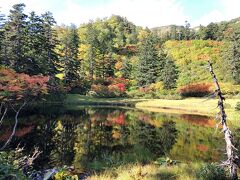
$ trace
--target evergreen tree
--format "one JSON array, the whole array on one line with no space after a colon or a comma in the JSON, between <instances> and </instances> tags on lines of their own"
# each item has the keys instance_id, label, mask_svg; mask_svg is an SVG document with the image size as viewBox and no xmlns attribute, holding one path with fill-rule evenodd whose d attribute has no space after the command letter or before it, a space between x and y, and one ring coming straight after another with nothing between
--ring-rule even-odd
<instances>
[{"instance_id":1,"label":"evergreen tree","mask_svg":"<svg viewBox=\"0 0 240 180\"><path fill-rule=\"evenodd\" d=\"M47 59L44 55L43 50L43 44L45 44L43 24L43 20L39 16L34 13L36 12L31 12L29 16L29 18L27 28L27 48L25 53L26 57L29 61L28 60L28 65L25 71L25 73L33 75L36 74L48 74L48 64L49 66Z\"/></svg>"},{"instance_id":2,"label":"evergreen tree","mask_svg":"<svg viewBox=\"0 0 240 180\"><path fill-rule=\"evenodd\" d=\"M70 50L71 48L70 56L72 60L69 63L69 71L68 76L71 77L71 80L78 80L80 77L80 68L81 66L79 57L78 59L79 51L79 45L80 43L78 35L77 28L73 23L70 28Z\"/></svg>"},{"instance_id":3,"label":"evergreen tree","mask_svg":"<svg viewBox=\"0 0 240 180\"><path fill-rule=\"evenodd\" d=\"M171 58L166 56L166 60L164 64L163 71L162 69L161 73L162 71L161 76L164 86L165 89L171 89L175 87L176 87L176 81L178 77L178 71L176 66L174 62Z\"/></svg>"},{"instance_id":4,"label":"evergreen tree","mask_svg":"<svg viewBox=\"0 0 240 180\"><path fill-rule=\"evenodd\" d=\"M43 29L43 38L41 42L42 42L42 49L41 54L42 52L42 58L46 59L45 70L45 74L52 76L58 72L60 67L59 66L59 60L58 55L55 50L56 50L56 47L58 44L56 32L54 28L54 27L56 24L56 22L53 17L51 12L46 12L41 16Z\"/></svg>"},{"instance_id":5,"label":"evergreen tree","mask_svg":"<svg viewBox=\"0 0 240 180\"><path fill-rule=\"evenodd\" d=\"M0 11L0 65L3 65L3 58L2 53L3 47L4 33L4 29L5 17Z\"/></svg>"},{"instance_id":6,"label":"evergreen tree","mask_svg":"<svg viewBox=\"0 0 240 180\"><path fill-rule=\"evenodd\" d=\"M157 65L158 59L158 53L156 47L156 37L151 33L146 37L144 38L139 48L139 53L138 58L139 56L138 69L137 76L138 86L140 86L140 87L148 85L155 82L157 78L158 74L158 69Z\"/></svg>"},{"instance_id":7,"label":"evergreen tree","mask_svg":"<svg viewBox=\"0 0 240 180\"><path fill-rule=\"evenodd\" d=\"M23 4L17 4L15 5L14 5L12 10L10 10L10 14L6 23L4 27L4 38L2 42L3 46L2 47L2 53L1 53L3 58L2 60L4 64L14 69L18 72L25 72L27 64L28 64L26 57L25 59L26 42L27 22L26 23L27 15L23 13L25 5Z\"/></svg>"},{"instance_id":8,"label":"evergreen tree","mask_svg":"<svg viewBox=\"0 0 240 180\"><path fill-rule=\"evenodd\" d=\"M55 51L56 42L53 33L53 26L55 22L53 18L50 13L46 13L40 17L33 12L30 13L29 17L23 13L25 5L23 4L17 4L13 6L13 10L10 10L10 14L4 26L4 35L2 39L1 52L1 63L14 69L18 72L23 72L31 75L38 74L48 75L52 75L57 72L55 65L58 58Z\"/></svg>"},{"instance_id":9,"label":"evergreen tree","mask_svg":"<svg viewBox=\"0 0 240 180\"><path fill-rule=\"evenodd\" d=\"M156 61L157 65L157 81L163 81L163 70L166 62L167 56L167 55L163 49L160 49L158 56L159 57L157 63Z\"/></svg>"},{"instance_id":10,"label":"evergreen tree","mask_svg":"<svg viewBox=\"0 0 240 180\"><path fill-rule=\"evenodd\" d=\"M60 50L62 55L62 62L64 65L65 83L68 83L73 82L80 79L80 61L78 57L79 39L76 26L72 24L70 27L64 27L65 31L66 31L61 40L60 41L61 45L62 43L62 49Z\"/></svg>"},{"instance_id":11,"label":"evergreen tree","mask_svg":"<svg viewBox=\"0 0 240 180\"><path fill-rule=\"evenodd\" d=\"M122 77L128 79L132 78L131 77L132 68L132 64L130 63L130 59L128 58L124 58L123 62L122 63L122 68L120 70L122 73Z\"/></svg>"},{"instance_id":12,"label":"evergreen tree","mask_svg":"<svg viewBox=\"0 0 240 180\"><path fill-rule=\"evenodd\" d=\"M233 32L230 38L228 39L230 40L229 45L225 50L223 55L225 62L226 65L231 67L228 69L230 69L232 78L233 79L235 84L239 84L240 82L240 34L239 27L237 27Z\"/></svg>"}]
</instances>

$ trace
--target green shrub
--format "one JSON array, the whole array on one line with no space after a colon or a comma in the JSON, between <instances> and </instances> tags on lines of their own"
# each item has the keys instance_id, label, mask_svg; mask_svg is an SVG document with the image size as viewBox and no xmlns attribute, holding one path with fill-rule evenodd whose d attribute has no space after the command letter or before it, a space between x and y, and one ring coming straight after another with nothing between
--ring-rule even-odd
<instances>
[{"instance_id":1,"label":"green shrub","mask_svg":"<svg viewBox=\"0 0 240 180\"><path fill-rule=\"evenodd\" d=\"M69 93L73 94L77 94L86 95L86 93L90 90L91 86L91 80L89 79L82 79L71 83L68 85L70 90L69 89Z\"/></svg>"},{"instance_id":2,"label":"green shrub","mask_svg":"<svg viewBox=\"0 0 240 180\"><path fill-rule=\"evenodd\" d=\"M22 172L22 171L19 170L14 164L14 163L9 160L9 157L11 157L8 153L4 152L0 152L0 179L26 179L26 178Z\"/></svg>"},{"instance_id":3,"label":"green shrub","mask_svg":"<svg viewBox=\"0 0 240 180\"><path fill-rule=\"evenodd\" d=\"M237 102L235 109L236 111L240 111L240 102Z\"/></svg>"},{"instance_id":4,"label":"green shrub","mask_svg":"<svg viewBox=\"0 0 240 180\"><path fill-rule=\"evenodd\" d=\"M155 98L162 99L175 100L179 100L183 99L183 97L176 93L161 94L159 94L161 93L157 94L156 93Z\"/></svg>"},{"instance_id":5,"label":"green shrub","mask_svg":"<svg viewBox=\"0 0 240 180\"><path fill-rule=\"evenodd\" d=\"M143 98L143 97L145 93L141 92L137 89L134 89L127 92L127 93L129 97L134 98Z\"/></svg>"},{"instance_id":6,"label":"green shrub","mask_svg":"<svg viewBox=\"0 0 240 180\"><path fill-rule=\"evenodd\" d=\"M176 100L183 99L183 97L178 94L174 89L170 90L162 89L161 86L161 82L159 83L153 84L148 87L143 88L133 89L127 92L128 96L132 98L143 98L150 99L154 98L163 99L171 99ZM155 86L154 88L152 87ZM158 89L155 89L156 88Z\"/></svg>"},{"instance_id":7,"label":"green shrub","mask_svg":"<svg viewBox=\"0 0 240 180\"><path fill-rule=\"evenodd\" d=\"M203 180L225 180L226 178L226 174L223 168L218 165L214 163L210 163L212 164L207 164L202 166L201 168L197 170L196 174L198 179Z\"/></svg>"}]
</instances>

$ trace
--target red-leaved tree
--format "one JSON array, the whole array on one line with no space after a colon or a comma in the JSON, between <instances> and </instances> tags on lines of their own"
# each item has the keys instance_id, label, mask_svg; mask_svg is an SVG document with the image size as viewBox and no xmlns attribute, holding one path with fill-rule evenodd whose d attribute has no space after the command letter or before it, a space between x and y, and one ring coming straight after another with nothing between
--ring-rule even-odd
<instances>
[{"instance_id":1,"label":"red-leaved tree","mask_svg":"<svg viewBox=\"0 0 240 180\"><path fill-rule=\"evenodd\" d=\"M5 67L0 67L0 103L1 101L0 108L0 125L2 124L4 117L5 117L8 110L11 109L15 112L15 124L11 135L8 140L5 144L1 149L3 149L8 145L12 138L15 133L18 121L18 116L23 107L28 103L35 98L37 98L44 94L47 94L48 89L47 84L49 80L49 78L45 76L38 75L32 76L22 73L16 73L15 71Z\"/></svg>"}]
</instances>

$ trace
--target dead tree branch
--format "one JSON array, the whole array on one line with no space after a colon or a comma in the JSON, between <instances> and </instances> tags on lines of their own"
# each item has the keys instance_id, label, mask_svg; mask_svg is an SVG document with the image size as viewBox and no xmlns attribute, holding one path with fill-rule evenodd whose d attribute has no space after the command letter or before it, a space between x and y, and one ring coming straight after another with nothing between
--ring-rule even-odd
<instances>
[{"instance_id":1,"label":"dead tree branch","mask_svg":"<svg viewBox=\"0 0 240 180\"><path fill-rule=\"evenodd\" d=\"M19 114L22 109L27 103L26 99L16 112L15 117L15 123L13 128L12 133L5 144L0 148L0 150L3 150L5 147L6 149L6 147L10 142L14 135L15 134L18 122L18 118ZM12 107L15 112L15 109L13 107L12 105Z\"/></svg>"},{"instance_id":2,"label":"dead tree branch","mask_svg":"<svg viewBox=\"0 0 240 180\"><path fill-rule=\"evenodd\" d=\"M1 116L0 121L0 126L1 126L4 118L7 112L8 108L9 107L5 107L4 112L3 110L3 114L0 113L0 118ZM1 109L3 108L2 106Z\"/></svg>"},{"instance_id":3,"label":"dead tree branch","mask_svg":"<svg viewBox=\"0 0 240 180\"><path fill-rule=\"evenodd\" d=\"M227 116L225 112L224 105L223 103L225 99L222 94L218 81L215 74L213 70L212 64L213 63L209 62L209 70L213 79L215 86L216 90L215 91L216 95L218 98L218 107L220 111L219 113L221 121L222 126L222 130L224 134L224 138L226 143L226 151L227 157L228 159L224 162L221 164L229 168L230 176L232 180L234 180L238 179L237 170L238 167L240 167L239 159L236 153L237 149L234 147L233 142L233 137L231 132L228 126L227 125Z\"/></svg>"}]
</instances>

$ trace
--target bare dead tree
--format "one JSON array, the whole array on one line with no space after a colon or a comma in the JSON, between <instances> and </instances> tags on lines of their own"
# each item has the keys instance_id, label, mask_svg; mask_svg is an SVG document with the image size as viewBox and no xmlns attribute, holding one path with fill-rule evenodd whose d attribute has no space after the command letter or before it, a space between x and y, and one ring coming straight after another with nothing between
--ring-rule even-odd
<instances>
[{"instance_id":1,"label":"bare dead tree","mask_svg":"<svg viewBox=\"0 0 240 180\"><path fill-rule=\"evenodd\" d=\"M224 133L224 137L226 144L226 148L227 160L222 163L222 165L228 168L230 173L230 178L233 180L239 179L238 178L238 176L237 171L239 166L240 168L240 162L236 152L238 150L234 147L233 142L233 136L227 124L227 116L225 112L224 105L223 103L225 99L222 94L218 81L215 74L213 70L212 64L209 60L209 70L213 79L215 86L215 94L218 98L218 107L220 111L218 114L218 116L221 121L220 123L222 124L222 132Z\"/></svg>"}]
</instances>

